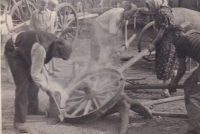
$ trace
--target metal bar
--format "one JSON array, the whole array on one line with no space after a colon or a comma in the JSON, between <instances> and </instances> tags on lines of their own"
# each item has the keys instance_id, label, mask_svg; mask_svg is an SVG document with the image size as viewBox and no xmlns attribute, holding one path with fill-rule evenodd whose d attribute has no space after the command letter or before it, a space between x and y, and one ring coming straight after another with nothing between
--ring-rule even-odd
<instances>
[{"instance_id":1,"label":"metal bar","mask_svg":"<svg viewBox=\"0 0 200 134\"><path fill-rule=\"evenodd\" d=\"M181 118L188 119L188 115L183 113L176 113L162 112L152 112L152 115L155 116L168 117L177 118Z\"/></svg>"},{"instance_id":2,"label":"metal bar","mask_svg":"<svg viewBox=\"0 0 200 134\"><path fill-rule=\"evenodd\" d=\"M153 84L147 85L149 84L143 85L139 84L137 85L133 85L129 84L125 86L125 90L129 90L140 89L164 89L168 88L169 85L167 84ZM176 87L179 89L183 89L184 87L184 85L182 84L180 84Z\"/></svg>"}]
</instances>

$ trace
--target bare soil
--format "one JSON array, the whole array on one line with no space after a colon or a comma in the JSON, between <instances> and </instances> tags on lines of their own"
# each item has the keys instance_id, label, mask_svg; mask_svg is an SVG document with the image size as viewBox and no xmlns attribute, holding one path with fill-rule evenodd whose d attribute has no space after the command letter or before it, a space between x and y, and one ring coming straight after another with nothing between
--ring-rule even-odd
<instances>
[{"instance_id":1,"label":"bare soil","mask_svg":"<svg viewBox=\"0 0 200 134\"><path fill-rule=\"evenodd\" d=\"M51 134L119 134L120 120L119 114L116 113L107 117L98 119L92 122L78 123L62 122L64 123L59 124L58 120L54 118L47 118L44 116L28 116L27 120L27 124L32 134L40 134L44 133ZM77 42L76 40L75 48L70 59L68 61L64 61L60 59L56 59L56 66L62 70L56 73L57 77L55 79L58 83L64 87L73 79L75 74L77 76L84 72L88 63L89 57L89 39L90 41L89 32L90 24L85 24L83 31L79 36ZM185 119L174 118L160 117L154 117L154 119L146 119L131 111L130 114L130 120L128 130L128 134L182 134L186 132L187 128L187 120ZM8 82L6 79L6 73L4 68L2 68L1 79L2 77L2 96L2 128L3 134L15 134L15 131L13 127L15 86L13 82ZM125 71L124 76L127 77L140 78L144 78L145 79L134 81L138 84L154 84L158 83L155 73L154 62L148 62L142 59ZM161 90L144 90L126 91L127 95L129 95L132 99L136 99L140 102L161 98ZM183 100L180 101L172 102L151 107L151 110L155 111L166 112L182 113L186 113L184 102ZM39 104L39 109L44 110L49 106L48 96L44 92L40 91L39 94L40 101ZM129 49L123 54L128 55L134 54L137 50L137 38L131 45ZM129 36L134 33L139 34L140 29L134 30L130 27ZM79 71L73 72L73 64L79 64ZM183 95L183 90L181 89L176 93L171 96L176 96ZM190 74L186 74L183 80L189 75ZM126 61L120 61L121 65ZM12 77L11 75L10 81L12 81Z\"/></svg>"}]
</instances>

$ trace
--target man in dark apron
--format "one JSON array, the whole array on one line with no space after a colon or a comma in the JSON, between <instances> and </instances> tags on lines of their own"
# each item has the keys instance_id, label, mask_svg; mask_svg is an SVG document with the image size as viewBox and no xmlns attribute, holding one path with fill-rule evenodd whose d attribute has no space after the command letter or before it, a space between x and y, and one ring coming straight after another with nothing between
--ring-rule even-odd
<instances>
[{"instance_id":1,"label":"man in dark apron","mask_svg":"<svg viewBox=\"0 0 200 134\"><path fill-rule=\"evenodd\" d=\"M173 78L169 85L169 91L170 93L175 92L177 87L178 83L181 79L185 73L186 69L186 58L188 57L199 63L200 63L200 34L194 34L188 35L183 33L183 28L179 26L169 26L165 31L163 38L164 37L165 39L165 37L169 39L168 42L174 45L176 49L177 57L179 64L177 75ZM188 129L187 134L200 134L200 67L198 67L186 80L184 83L185 102L186 108L188 115L188 119L189 125ZM150 51L152 51L151 47L150 46Z\"/></svg>"},{"instance_id":2,"label":"man in dark apron","mask_svg":"<svg viewBox=\"0 0 200 134\"><path fill-rule=\"evenodd\" d=\"M28 131L25 125L27 113L34 115L37 115L39 111L38 106L38 96L39 88L45 92L47 91L51 91L51 89L48 85L48 75L44 65L48 63L53 57L62 58L63 60L67 60L71 53L71 46L68 42L61 38L58 38L54 35L50 33L39 31L26 31L28 32L23 32L16 36L16 38L10 38L7 42L5 48L5 54L16 86L15 95L15 106L14 125L16 129L20 132L27 133Z\"/></svg>"}]
</instances>

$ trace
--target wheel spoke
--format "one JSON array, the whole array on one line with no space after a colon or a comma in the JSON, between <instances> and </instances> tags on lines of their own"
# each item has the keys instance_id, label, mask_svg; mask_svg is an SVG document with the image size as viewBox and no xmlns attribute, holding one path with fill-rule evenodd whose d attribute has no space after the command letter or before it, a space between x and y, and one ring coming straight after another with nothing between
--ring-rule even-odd
<instances>
[{"instance_id":1,"label":"wheel spoke","mask_svg":"<svg viewBox=\"0 0 200 134\"><path fill-rule=\"evenodd\" d=\"M90 108L92 103L90 99L87 103L85 110L83 114L84 115L88 114Z\"/></svg>"},{"instance_id":2,"label":"wheel spoke","mask_svg":"<svg viewBox=\"0 0 200 134\"><path fill-rule=\"evenodd\" d=\"M68 12L66 22L68 22L68 20L72 10L71 11L71 7L69 11L68 9Z\"/></svg>"},{"instance_id":3,"label":"wheel spoke","mask_svg":"<svg viewBox=\"0 0 200 134\"><path fill-rule=\"evenodd\" d=\"M96 77L96 79L94 83L92 88L95 90L100 78L98 77Z\"/></svg>"},{"instance_id":4,"label":"wheel spoke","mask_svg":"<svg viewBox=\"0 0 200 134\"><path fill-rule=\"evenodd\" d=\"M84 99L81 99L81 100L67 107L66 110L67 112L71 110L72 109L73 109L78 106L80 106L78 105L84 101Z\"/></svg>"},{"instance_id":5,"label":"wheel spoke","mask_svg":"<svg viewBox=\"0 0 200 134\"><path fill-rule=\"evenodd\" d=\"M66 103L74 101L79 101L77 100L83 99L84 96L80 97L73 98L66 100Z\"/></svg>"},{"instance_id":6,"label":"wheel spoke","mask_svg":"<svg viewBox=\"0 0 200 134\"><path fill-rule=\"evenodd\" d=\"M101 87L99 87L98 91L100 91L106 87L108 87L114 84L114 82L115 84L117 80L116 80L114 81L113 81L107 84L108 85L104 85Z\"/></svg>"},{"instance_id":7,"label":"wheel spoke","mask_svg":"<svg viewBox=\"0 0 200 134\"><path fill-rule=\"evenodd\" d=\"M75 111L70 115L75 116L86 106L87 103L87 100L85 100Z\"/></svg>"},{"instance_id":8,"label":"wheel spoke","mask_svg":"<svg viewBox=\"0 0 200 134\"><path fill-rule=\"evenodd\" d=\"M62 17L59 11L58 14L59 21L61 24L61 29L63 25L62 21Z\"/></svg>"},{"instance_id":9,"label":"wheel spoke","mask_svg":"<svg viewBox=\"0 0 200 134\"><path fill-rule=\"evenodd\" d=\"M14 13L14 14L21 22L25 22L23 20L18 14Z\"/></svg>"},{"instance_id":10,"label":"wheel spoke","mask_svg":"<svg viewBox=\"0 0 200 134\"><path fill-rule=\"evenodd\" d=\"M111 75L109 75L101 84L101 85L105 85L107 83L111 80L111 76L110 78ZM98 86L98 88L99 88L99 87Z\"/></svg>"},{"instance_id":11,"label":"wheel spoke","mask_svg":"<svg viewBox=\"0 0 200 134\"><path fill-rule=\"evenodd\" d=\"M99 107L99 105L96 99L97 98L93 98L92 100L94 103L96 107L97 110Z\"/></svg>"},{"instance_id":12,"label":"wheel spoke","mask_svg":"<svg viewBox=\"0 0 200 134\"><path fill-rule=\"evenodd\" d=\"M146 32L153 41L153 38L151 34L147 31Z\"/></svg>"},{"instance_id":13,"label":"wheel spoke","mask_svg":"<svg viewBox=\"0 0 200 134\"><path fill-rule=\"evenodd\" d=\"M99 107L102 106L104 104L104 100L107 99L104 97L104 98L100 98L97 96L96 99L99 105ZM103 101L101 101L103 99ZM101 100L100 99L101 99Z\"/></svg>"},{"instance_id":14,"label":"wheel spoke","mask_svg":"<svg viewBox=\"0 0 200 134\"><path fill-rule=\"evenodd\" d=\"M63 20L63 24L65 24L66 16L66 7L64 7Z\"/></svg>"},{"instance_id":15,"label":"wheel spoke","mask_svg":"<svg viewBox=\"0 0 200 134\"><path fill-rule=\"evenodd\" d=\"M82 91L78 90L73 90L73 93L77 93L78 94L83 95L86 94Z\"/></svg>"},{"instance_id":16,"label":"wheel spoke","mask_svg":"<svg viewBox=\"0 0 200 134\"><path fill-rule=\"evenodd\" d=\"M67 33L68 35L74 39L76 38L70 33Z\"/></svg>"},{"instance_id":17,"label":"wheel spoke","mask_svg":"<svg viewBox=\"0 0 200 134\"><path fill-rule=\"evenodd\" d=\"M106 97L107 96L102 96L99 94L98 93L96 97L101 99L105 99Z\"/></svg>"},{"instance_id":18,"label":"wheel spoke","mask_svg":"<svg viewBox=\"0 0 200 134\"><path fill-rule=\"evenodd\" d=\"M118 88L118 87L109 88L108 90L108 87L106 87L105 90L101 90L101 91L97 93L99 94L103 94L109 91L112 91Z\"/></svg>"}]
</instances>

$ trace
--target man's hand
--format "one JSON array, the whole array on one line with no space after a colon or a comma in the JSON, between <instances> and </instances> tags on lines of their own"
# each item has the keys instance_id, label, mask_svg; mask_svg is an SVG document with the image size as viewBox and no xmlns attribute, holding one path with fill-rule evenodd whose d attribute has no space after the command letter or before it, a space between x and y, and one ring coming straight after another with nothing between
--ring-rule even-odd
<instances>
[{"instance_id":1,"label":"man's hand","mask_svg":"<svg viewBox=\"0 0 200 134\"><path fill-rule=\"evenodd\" d=\"M169 85L169 93L171 94L173 92L177 92L177 89L176 91L178 83L176 83L172 81L171 81Z\"/></svg>"},{"instance_id":2,"label":"man's hand","mask_svg":"<svg viewBox=\"0 0 200 134\"><path fill-rule=\"evenodd\" d=\"M150 53L151 52L155 49L155 45L152 43L148 45L148 49Z\"/></svg>"},{"instance_id":3,"label":"man's hand","mask_svg":"<svg viewBox=\"0 0 200 134\"><path fill-rule=\"evenodd\" d=\"M53 92L50 87L49 85L44 89L41 88L43 92Z\"/></svg>"}]
</instances>

